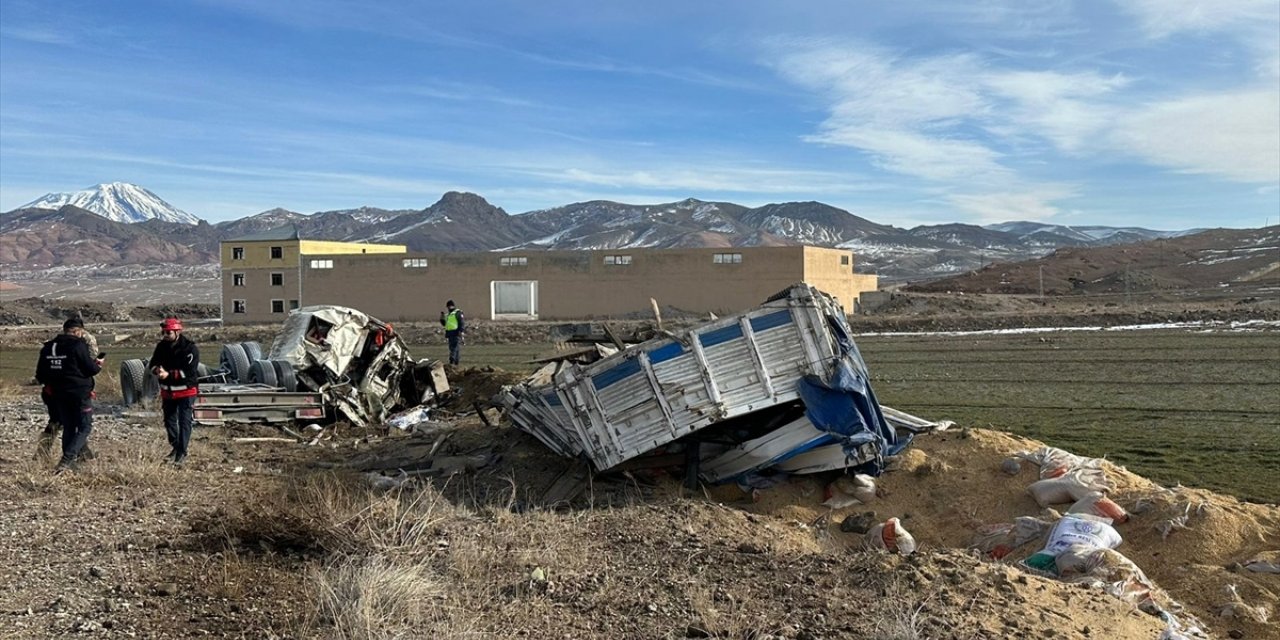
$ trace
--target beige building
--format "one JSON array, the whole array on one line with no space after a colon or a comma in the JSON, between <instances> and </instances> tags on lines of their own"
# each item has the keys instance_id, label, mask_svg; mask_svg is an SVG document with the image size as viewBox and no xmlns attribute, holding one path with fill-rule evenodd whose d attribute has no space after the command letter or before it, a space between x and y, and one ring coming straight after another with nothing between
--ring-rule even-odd
<instances>
[{"instance_id":1,"label":"beige building","mask_svg":"<svg viewBox=\"0 0 1280 640\"><path fill-rule=\"evenodd\" d=\"M291 228L282 229L221 242L223 322L227 324L277 322L299 305L335 304L352 307L389 322L436 319L450 298L473 319L591 319L649 312L651 297L660 305L697 313L729 313L753 307L791 284L804 281L836 297L849 313L854 311L859 294L877 289L876 275L855 273L852 251L807 246L569 251L508 251L457 253L409 253L404 246L304 240Z\"/></svg>"}]
</instances>

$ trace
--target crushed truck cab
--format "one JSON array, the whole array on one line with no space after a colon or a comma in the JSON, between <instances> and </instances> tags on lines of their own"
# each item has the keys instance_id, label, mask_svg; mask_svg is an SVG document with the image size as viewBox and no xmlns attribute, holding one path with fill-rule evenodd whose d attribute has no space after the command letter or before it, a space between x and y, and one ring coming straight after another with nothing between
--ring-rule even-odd
<instances>
[{"instance_id":1,"label":"crushed truck cab","mask_svg":"<svg viewBox=\"0 0 1280 640\"><path fill-rule=\"evenodd\" d=\"M360 427L384 424L391 413L434 402L450 388L440 361L414 360L392 326L357 310L333 305L303 307L290 313L265 358L256 342L223 345L220 368L202 376L194 413L196 422L204 425L232 422L285 423L304 420L317 422L342 418ZM127 403L150 401L155 395L154 384L121 375ZM145 371L145 361L129 361L129 371Z\"/></svg>"}]
</instances>

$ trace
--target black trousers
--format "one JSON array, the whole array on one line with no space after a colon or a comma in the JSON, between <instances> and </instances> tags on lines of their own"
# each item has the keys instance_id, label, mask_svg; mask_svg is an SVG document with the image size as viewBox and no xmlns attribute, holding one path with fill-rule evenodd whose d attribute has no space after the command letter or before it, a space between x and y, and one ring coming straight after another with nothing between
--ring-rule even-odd
<instances>
[{"instance_id":1,"label":"black trousers","mask_svg":"<svg viewBox=\"0 0 1280 640\"><path fill-rule=\"evenodd\" d=\"M83 394L75 393L57 393L54 399L58 410L59 420L62 426L62 457L59 465L69 465L75 462L87 444L92 429L93 415L93 407L92 400L87 392Z\"/></svg>"},{"instance_id":2,"label":"black trousers","mask_svg":"<svg viewBox=\"0 0 1280 640\"><path fill-rule=\"evenodd\" d=\"M186 457L193 424L193 410L196 398L192 396L178 399L162 399L162 407L165 427L169 443L172 447L175 458Z\"/></svg>"}]
</instances>

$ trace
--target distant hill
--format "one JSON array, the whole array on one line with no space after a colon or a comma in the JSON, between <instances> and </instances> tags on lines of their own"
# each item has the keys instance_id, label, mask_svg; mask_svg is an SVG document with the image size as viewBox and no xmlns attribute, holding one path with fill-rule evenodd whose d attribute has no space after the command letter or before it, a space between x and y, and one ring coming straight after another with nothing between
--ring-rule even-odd
<instances>
[{"instance_id":1,"label":"distant hill","mask_svg":"<svg viewBox=\"0 0 1280 640\"><path fill-rule=\"evenodd\" d=\"M204 264L217 260L216 242L212 245L201 237L193 243L184 243L184 237L194 237L203 231L205 237L212 237L216 233L208 222L195 225L150 221L154 225L167 225L174 233L157 233L157 227L119 223L71 205L66 205L57 210L28 209L11 212L0 219L0 263L34 268L59 265L126 264Z\"/></svg>"},{"instance_id":2,"label":"distant hill","mask_svg":"<svg viewBox=\"0 0 1280 640\"><path fill-rule=\"evenodd\" d=\"M1045 294L1092 293L1122 293L1128 290L1141 291L1209 288L1242 283L1280 283L1280 225L1265 228L1244 230L1216 229L1191 234L1113 246L1061 248L1041 258L1013 263L997 263L959 275L905 286L908 291L1035 294L1039 291L1042 273Z\"/></svg>"},{"instance_id":3,"label":"distant hill","mask_svg":"<svg viewBox=\"0 0 1280 640\"><path fill-rule=\"evenodd\" d=\"M820 202L775 203L753 208L731 203L690 199L669 203L638 205L596 200L512 215L475 194L451 192L422 210L390 210L368 207L305 214L280 208L216 224L157 215L128 223L69 204L55 208L31 207L8 212L0 220L0 261L16 268L36 269L52 265L127 264L216 262L219 241L293 224L304 238L403 244L416 251L550 250L770 246L801 244L847 248L855 251L855 270L878 273L883 281L932 279L967 272L994 262L1006 263L1036 258L1058 248L1103 246L1140 239L1177 236L1180 232L1155 231L1138 228L1070 227L1030 222L1014 222L984 227L959 223L903 228L877 223ZM131 192L150 192L127 184ZM54 204L60 198L38 200Z\"/></svg>"}]
</instances>

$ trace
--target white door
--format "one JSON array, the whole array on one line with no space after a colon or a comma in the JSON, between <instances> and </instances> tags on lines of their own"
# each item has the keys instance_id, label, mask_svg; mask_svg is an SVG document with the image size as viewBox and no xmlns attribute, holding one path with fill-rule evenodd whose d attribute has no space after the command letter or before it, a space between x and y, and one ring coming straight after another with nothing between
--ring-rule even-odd
<instances>
[{"instance_id":1,"label":"white door","mask_svg":"<svg viewBox=\"0 0 1280 640\"><path fill-rule=\"evenodd\" d=\"M492 281L491 286L491 298L492 304L491 317L495 319L537 319L537 281Z\"/></svg>"}]
</instances>

